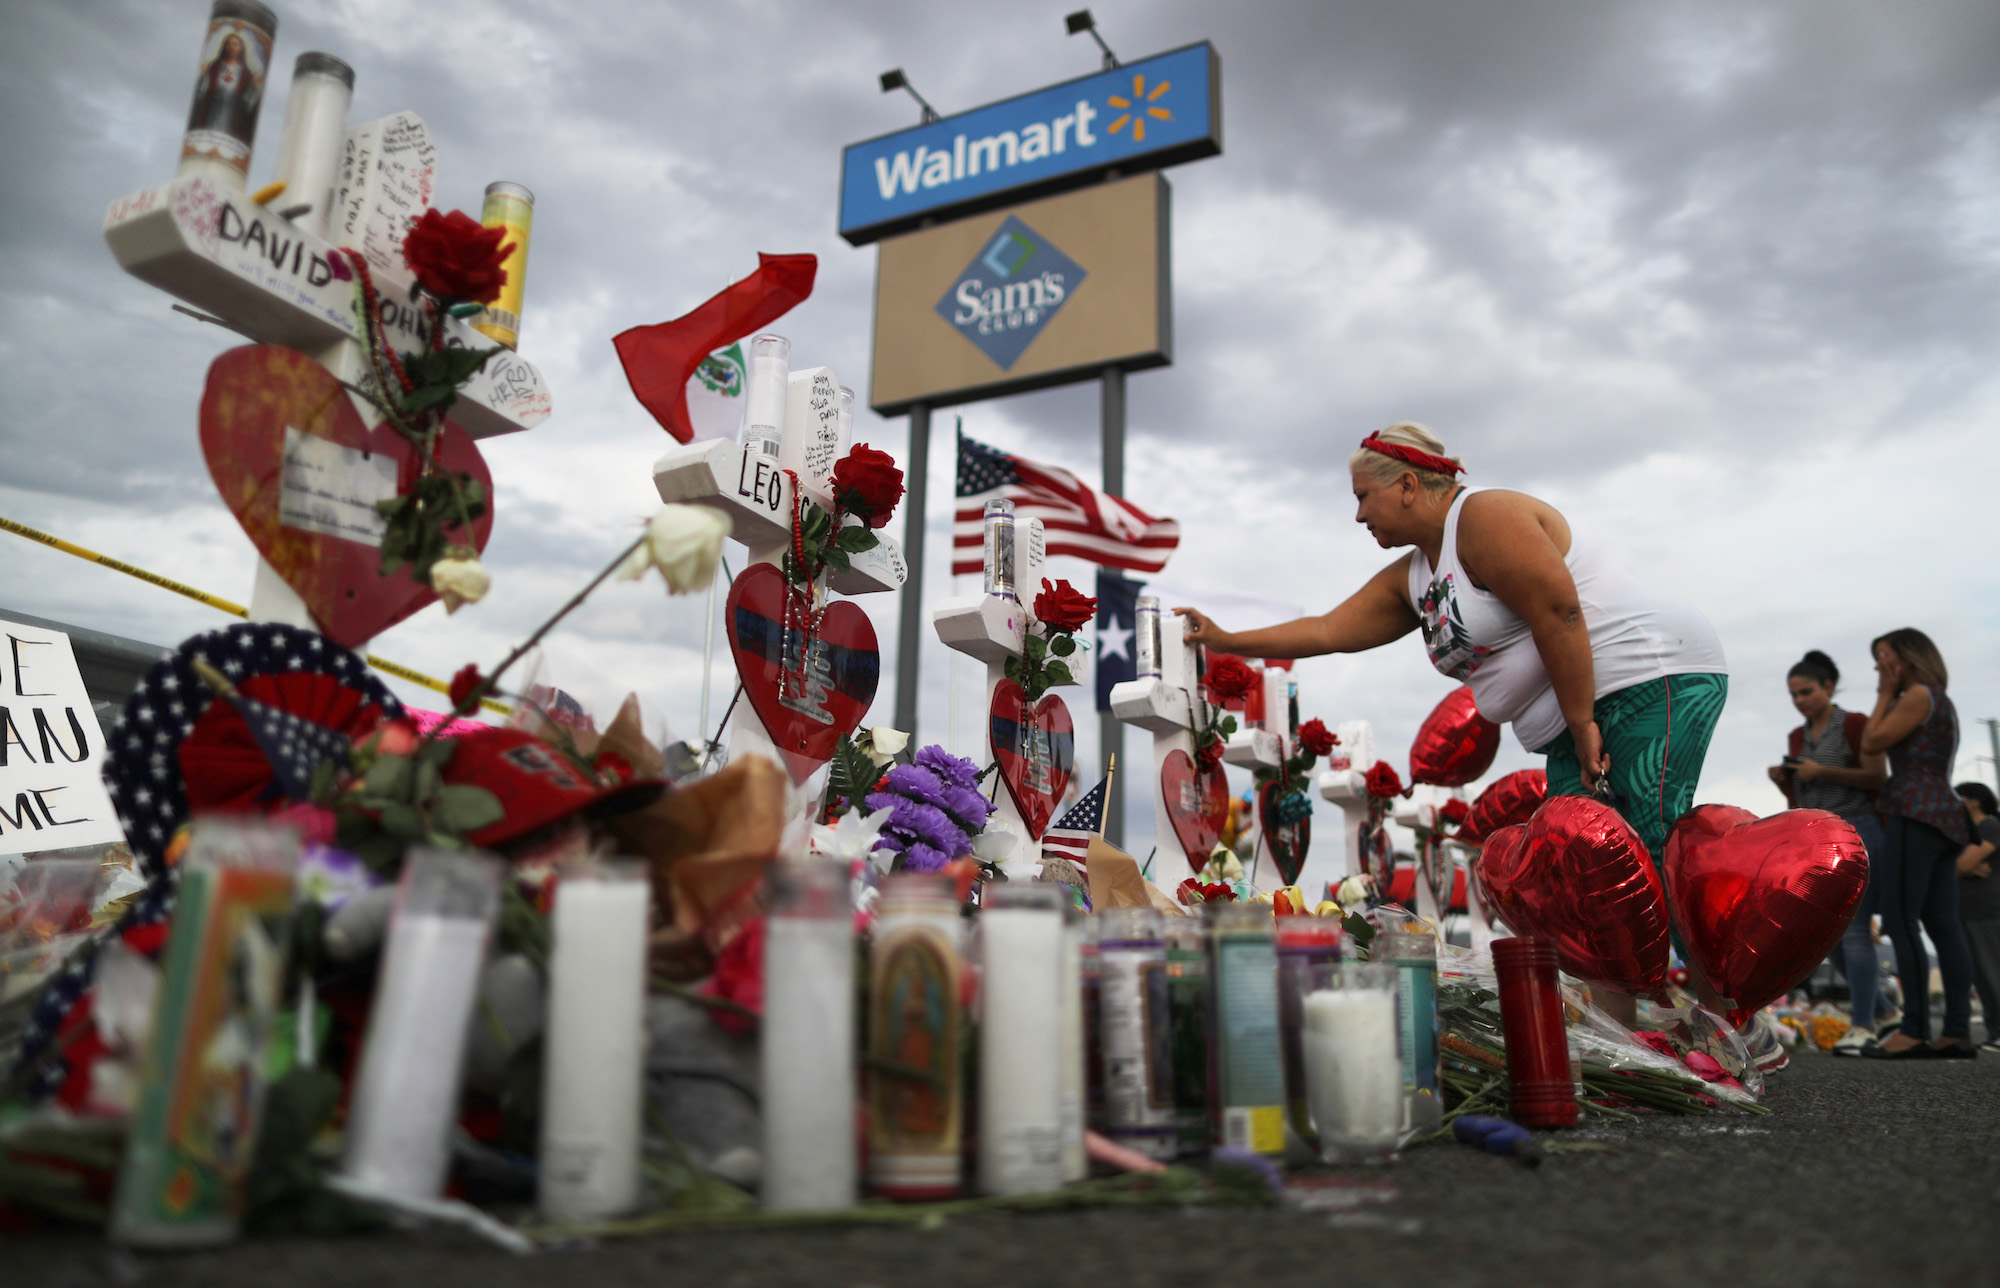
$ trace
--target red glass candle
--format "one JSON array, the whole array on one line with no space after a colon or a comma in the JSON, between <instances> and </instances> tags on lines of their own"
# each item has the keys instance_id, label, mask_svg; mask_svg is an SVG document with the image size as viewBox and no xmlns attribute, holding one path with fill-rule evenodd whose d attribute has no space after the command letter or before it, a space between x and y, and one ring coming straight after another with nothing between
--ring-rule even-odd
<instances>
[{"instance_id":1,"label":"red glass candle","mask_svg":"<svg viewBox=\"0 0 2000 1288\"><path fill-rule=\"evenodd\" d=\"M1554 944L1531 938L1504 938L1493 941L1491 949L1497 975L1510 1085L1512 1117L1523 1125L1537 1127L1575 1126L1579 1116L1571 1074Z\"/></svg>"}]
</instances>

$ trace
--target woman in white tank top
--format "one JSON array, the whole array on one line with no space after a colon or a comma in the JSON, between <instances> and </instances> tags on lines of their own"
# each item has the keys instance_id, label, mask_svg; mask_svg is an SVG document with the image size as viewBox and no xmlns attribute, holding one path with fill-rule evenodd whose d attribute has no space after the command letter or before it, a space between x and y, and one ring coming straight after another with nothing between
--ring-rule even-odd
<instances>
[{"instance_id":1,"label":"woman in white tank top","mask_svg":"<svg viewBox=\"0 0 2000 1288\"><path fill-rule=\"evenodd\" d=\"M1639 585L1612 565L1552 507L1520 492L1467 489L1456 481L1464 467L1421 425L1400 424L1368 437L1350 459L1357 517L1384 548L1415 547L1328 613L1254 631L1229 633L1190 608L1175 609L1193 621L1190 638L1212 648L1254 657L1281 658L1367 650L1419 630L1436 669L1471 686L1483 716L1512 726L1524 747L1549 757L1549 789L1553 794L1589 794L1606 775L1620 810L1658 859L1668 828L1688 807L1727 688L1726 663L1714 630L1698 609Z\"/></svg>"}]
</instances>

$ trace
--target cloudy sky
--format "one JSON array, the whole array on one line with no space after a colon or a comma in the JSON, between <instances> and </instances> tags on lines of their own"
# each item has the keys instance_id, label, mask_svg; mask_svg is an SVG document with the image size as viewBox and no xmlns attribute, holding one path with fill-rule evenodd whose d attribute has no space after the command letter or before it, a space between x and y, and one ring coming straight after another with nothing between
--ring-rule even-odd
<instances>
[{"instance_id":1,"label":"cloudy sky","mask_svg":"<svg viewBox=\"0 0 2000 1288\"><path fill-rule=\"evenodd\" d=\"M1176 365L1131 378L1129 496L1185 528L1169 578L1329 607L1387 560L1352 520L1343 461L1361 435L1398 418L1426 421L1471 465L1471 481L1542 495L1649 583L1697 602L1720 628L1734 683L1698 795L1769 811L1781 803L1763 776L1792 722L1782 675L1806 647L1826 648L1848 670L1852 705L1872 700L1867 639L1907 623L1939 640L1964 718L2000 715L2000 578L1993 569L2000 292L2000 9L1969 0L1791 3L1105 3L1094 10L1113 49L1130 59L1210 38L1223 63L1225 155L1173 170ZM357 67L354 121L415 109L440 146L440 205L476 211L487 181L516 179L539 196L522 342L555 391L554 418L486 449L498 490L491 599L448 619L435 607L380 637L374 651L438 675L498 657L621 547L654 504L649 467L669 441L632 399L608 341L621 328L675 317L774 251L820 255L818 291L782 324L798 360L830 365L866 397L874 254L835 236L840 146L915 122L914 103L875 84L894 65L946 114L1095 70L1096 47L1063 34L1064 3L537 3L532 0L302 0L281 5L276 63L325 49ZM107 202L172 175L206 9L198 0L76 0L17 11L0 59L8 164L0 168L0 513L240 602L249 596L253 554L208 481L194 418L207 365L234 338L170 311L167 297L117 270L99 231ZM649 585L609 585L556 638L547 662L558 681L589 695L638 690L678 737L696 731L703 607ZM0 606L167 644L224 620L209 608L1 535ZM1410 640L1366 655L1300 665L1305 714L1374 722L1378 751L1399 764L1417 723L1449 686ZM1097 390L1088 386L962 408L968 434L1096 476ZM933 640L923 655L922 737L947 735L949 660ZM946 540L951 462L944 416L932 460L931 548ZM251 176L261 185L274 163L288 70L274 79ZM861 411L855 437L904 455L907 426ZM959 751L972 752L973 666L962 662ZM867 601L892 675L896 604ZM1985 729L1970 724L1960 772L1987 775ZM1129 841L1144 852L1152 822L1135 792ZM926 593L949 594L947 571L933 559ZM1530 762L1510 740L1495 772Z\"/></svg>"}]
</instances>

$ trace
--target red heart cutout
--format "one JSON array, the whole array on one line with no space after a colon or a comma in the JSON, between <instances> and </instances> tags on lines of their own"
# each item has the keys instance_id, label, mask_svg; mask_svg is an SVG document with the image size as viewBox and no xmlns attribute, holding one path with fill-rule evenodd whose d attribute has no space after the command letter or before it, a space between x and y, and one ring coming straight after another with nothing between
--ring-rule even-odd
<instances>
[{"instance_id":1,"label":"red heart cutout","mask_svg":"<svg viewBox=\"0 0 2000 1288\"><path fill-rule=\"evenodd\" d=\"M1470 686L1462 686L1445 697L1424 720L1413 741L1410 754L1411 776L1414 782L1456 787L1472 782L1489 769L1500 745L1500 726L1480 715Z\"/></svg>"},{"instance_id":2,"label":"red heart cutout","mask_svg":"<svg viewBox=\"0 0 2000 1288\"><path fill-rule=\"evenodd\" d=\"M1468 844L1476 844L1506 827L1526 823L1547 798L1547 775L1544 769L1526 769L1507 774L1485 788L1473 802L1465 821L1458 830L1457 839Z\"/></svg>"},{"instance_id":3,"label":"red heart cutout","mask_svg":"<svg viewBox=\"0 0 2000 1288\"><path fill-rule=\"evenodd\" d=\"M1073 723L1069 711L1058 695L1046 694L1031 709L1018 682L1003 678L995 687L990 706L990 739L1001 777L1033 839L1040 840L1073 776L1075 759Z\"/></svg>"},{"instance_id":4,"label":"red heart cutout","mask_svg":"<svg viewBox=\"0 0 2000 1288\"><path fill-rule=\"evenodd\" d=\"M1809 974L1840 939L1868 882L1867 850L1852 826L1834 814L1818 810L1791 810L1762 819L1736 806L1704 805L1682 816L1667 837L1663 858L1681 937L1693 963L1733 1008L1729 1018L1736 1024L1786 993Z\"/></svg>"},{"instance_id":5,"label":"red heart cutout","mask_svg":"<svg viewBox=\"0 0 2000 1288\"><path fill-rule=\"evenodd\" d=\"M752 564L732 583L726 605L726 629L745 694L783 757L793 781L802 783L829 760L840 741L860 725L871 706L879 679L880 664L875 632L866 612L847 600L832 601L813 625L807 601L774 564Z\"/></svg>"},{"instance_id":6,"label":"red heart cutout","mask_svg":"<svg viewBox=\"0 0 2000 1288\"><path fill-rule=\"evenodd\" d=\"M382 576L380 542L335 535L331 529L344 523L352 532L370 520L368 502L408 490L419 467L417 449L386 423L370 430L333 374L304 354L284 346L264 345L229 349L210 366L200 412L200 439L210 474L222 498L262 556L304 602L325 635L352 649L438 599L438 594L403 571ZM448 470L469 474L485 487L487 512L473 524L472 545L484 549L493 523L491 475L474 442L456 423L446 422L439 461ZM293 483L338 490L349 503L327 505L317 520L304 520L286 500L287 429L299 431ZM300 466L324 467L318 474L301 474Z\"/></svg>"},{"instance_id":7,"label":"red heart cutout","mask_svg":"<svg viewBox=\"0 0 2000 1288\"><path fill-rule=\"evenodd\" d=\"M1480 882L1497 914L1517 933L1553 941L1562 970L1582 979L1606 983L1636 994L1657 994L1666 986L1670 924L1664 889L1645 844L1613 808L1586 796L1551 797L1520 831L1507 827L1488 839L1479 861Z\"/></svg>"},{"instance_id":8,"label":"red heart cutout","mask_svg":"<svg viewBox=\"0 0 2000 1288\"><path fill-rule=\"evenodd\" d=\"M1228 818L1229 794L1226 776L1219 763L1202 772L1186 752L1176 749L1167 753L1161 771L1161 781L1166 809L1174 832L1192 869L1199 871L1206 865L1214 849L1219 843Z\"/></svg>"},{"instance_id":9,"label":"red heart cutout","mask_svg":"<svg viewBox=\"0 0 2000 1288\"><path fill-rule=\"evenodd\" d=\"M1275 779L1260 786L1257 799L1259 824L1267 846L1279 868L1283 886L1296 885L1310 846L1311 818L1310 813L1293 823L1279 822L1278 809L1284 784Z\"/></svg>"}]
</instances>

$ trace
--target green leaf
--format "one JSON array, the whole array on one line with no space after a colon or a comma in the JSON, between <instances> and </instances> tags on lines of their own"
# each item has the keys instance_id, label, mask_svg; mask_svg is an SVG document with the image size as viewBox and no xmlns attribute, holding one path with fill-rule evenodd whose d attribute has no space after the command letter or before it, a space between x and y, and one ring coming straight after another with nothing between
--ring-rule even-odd
<instances>
[{"instance_id":1,"label":"green leaf","mask_svg":"<svg viewBox=\"0 0 2000 1288\"><path fill-rule=\"evenodd\" d=\"M436 808L440 821L460 835L497 823L505 818L505 809L497 795L487 789L470 785L453 784L440 788Z\"/></svg>"},{"instance_id":2,"label":"green leaf","mask_svg":"<svg viewBox=\"0 0 2000 1288\"><path fill-rule=\"evenodd\" d=\"M851 554L860 553L876 548L880 543L879 537L870 529L864 526L848 526L840 529L837 539L839 548Z\"/></svg>"},{"instance_id":3,"label":"green leaf","mask_svg":"<svg viewBox=\"0 0 2000 1288\"><path fill-rule=\"evenodd\" d=\"M364 780L364 787L369 794L396 800L408 800L413 782L413 764L409 757L397 755L381 755L371 765Z\"/></svg>"},{"instance_id":4,"label":"green leaf","mask_svg":"<svg viewBox=\"0 0 2000 1288\"><path fill-rule=\"evenodd\" d=\"M1018 657L1010 655L1004 661L1003 674L1009 679L1020 682L1023 675L1022 660Z\"/></svg>"},{"instance_id":5,"label":"green leaf","mask_svg":"<svg viewBox=\"0 0 2000 1288\"><path fill-rule=\"evenodd\" d=\"M423 384L404 395L400 401L402 411L413 414L438 409L449 408L458 398L456 386L449 384Z\"/></svg>"},{"instance_id":6,"label":"green leaf","mask_svg":"<svg viewBox=\"0 0 2000 1288\"><path fill-rule=\"evenodd\" d=\"M842 572L851 571L851 563L849 555L837 545L825 547L823 554L823 560L826 566Z\"/></svg>"},{"instance_id":7,"label":"green leaf","mask_svg":"<svg viewBox=\"0 0 2000 1288\"><path fill-rule=\"evenodd\" d=\"M400 802L394 802L382 808L380 816L382 826L394 836L411 841L419 841L425 839L428 830L420 813L414 806Z\"/></svg>"},{"instance_id":8,"label":"green leaf","mask_svg":"<svg viewBox=\"0 0 2000 1288\"><path fill-rule=\"evenodd\" d=\"M1218 731L1225 740L1233 736L1238 730L1238 723L1233 715L1226 715L1221 720L1218 726Z\"/></svg>"},{"instance_id":9,"label":"green leaf","mask_svg":"<svg viewBox=\"0 0 2000 1288\"><path fill-rule=\"evenodd\" d=\"M413 799L420 804L430 801L442 784L441 776L438 766L425 759L417 759L415 762Z\"/></svg>"},{"instance_id":10,"label":"green leaf","mask_svg":"<svg viewBox=\"0 0 2000 1288\"><path fill-rule=\"evenodd\" d=\"M421 745L416 754L421 761L435 766L440 770L448 765L459 747L455 739L441 738Z\"/></svg>"},{"instance_id":11,"label":"green leaf","mask_svg":"<svg viewBox=\"0 0 2000 1288\"><path fill-rule=\"evenodd\" d=\"M1048 663L1043 673L1048 685L1053 686L1071 684L1075 682L1066 663L1059 660Z\"/></svg>"},{"instance_id":12,"label":"green leaf","mask_svg":"<svg viewBox=\"0 0 2000 1288\"><path fill-rule=\"evenodd\" d=\"M1030 663L1038 665L1046 659L1048 648L1048 642L1038 635L1029 634L1024 638L1023 647L1023 655Z\"/></svg>"},{"instance_id":13,"label":"green leaf","mask_svg":"<svg viewBox=\"0 0 2000 1288\"><path fill-rule=\"evenodd\" d=\"M1076 642L1068 633L1061 633L1054 636L1049 643L1049 651L1059 657L1070 657L1076 650Z\"/></svg>"}]
</instances>

